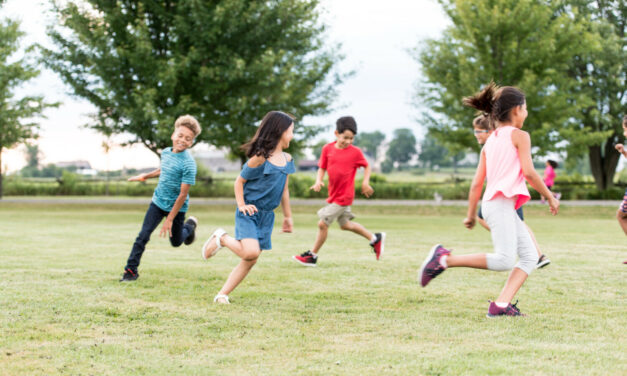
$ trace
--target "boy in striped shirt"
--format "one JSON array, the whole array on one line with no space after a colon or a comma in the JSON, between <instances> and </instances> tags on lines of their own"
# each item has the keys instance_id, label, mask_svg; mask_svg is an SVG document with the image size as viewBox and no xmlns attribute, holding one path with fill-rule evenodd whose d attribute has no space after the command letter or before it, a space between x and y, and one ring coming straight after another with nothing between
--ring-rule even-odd
<instances>
[{"instance_id":1,"label":"boy in striped shirt","mask_svg":"<svg viewBox=\"0 0 627 376\"><path fill-rule=\"evenodd\" d=\"M175 122L175 129L171 137L174 146L162 150L160 168L148 173L141 174L127 179L131 181L144 181L149 178L159 177L158 184L154 192L151 203L146 213L141 230L135 241L128 259L121 282L135 281L139 276L137 269L146 245L152 233L164 217L166 218L160 232L161 237L168 235L172 246L177 247L184 243L189 246L195 239L195 232L198 222L196 218L191 216L185 222L185 214L188 208L190 186L195 184L196 164L191 154L187 151L201 131L198 121L190 115L185 115L178 118Z\"/></svg>"}]
</instances>

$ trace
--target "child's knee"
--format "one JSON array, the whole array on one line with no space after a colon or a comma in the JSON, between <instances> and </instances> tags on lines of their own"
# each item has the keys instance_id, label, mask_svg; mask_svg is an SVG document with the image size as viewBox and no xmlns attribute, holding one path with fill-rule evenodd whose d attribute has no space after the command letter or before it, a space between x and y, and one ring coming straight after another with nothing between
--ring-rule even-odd
<instances>
[{"instance_id":1,"label":"child's knee","mask_svg":"<svg viewBox=\"0 0 627 376\"><path fill-rule=\"evenodd\" d=\"M257 249L247 249L245 250L244 250L242 259L245 261L250 262L256 263L256 262L259 257L261 253L261 250Z\"/></svg>"},{"instance_id":2,"label":"child's knee","mask_svg":"<svg viewBox=\"0 0 627 376\"><path fill-rule=\"evenodd\" d=\"M495 271L509 271L515 266L516 260L514 256L503 254L488 254L486 258L487 262L488 269Z\"/></svg>"},{"instance_id":3,"label":"child's knee","mask_svg":"<svg viewBox=\"0 0 627 376\"><path fill-rule=\"evenodd\" d=\"M328 229L328 225L322 220L321 219L318 223L318 228L323 231Z\"/></svg>"},{"instance_id":4,"label":"child's knee","mask_svg":"<svg viewBox=\"0 0 627 376\"><path fill-rule=\"evenodd\" d=\"M340 228L343 230L351 230L352 228L352 223L349 221L347 221L340 224Z\"/></svg>"},{"instance_id":5,"label":"child's knee","mask_svg":"<svg viewBox=\"0 0 627 376\"><path fill-rule=\"evenodd\" d=\"M627 212L623 212L620 208L616 213L616 218L620 221L622 221L627 220Z\"/></svg>"}]
</instances>

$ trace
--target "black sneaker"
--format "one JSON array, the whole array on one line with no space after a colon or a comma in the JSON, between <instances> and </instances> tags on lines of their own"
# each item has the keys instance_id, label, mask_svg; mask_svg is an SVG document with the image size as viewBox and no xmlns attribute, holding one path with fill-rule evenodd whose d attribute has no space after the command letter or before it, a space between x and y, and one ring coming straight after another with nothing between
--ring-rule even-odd
<instances>
[{"instance_id":1,"label":"black sneaker","mask_svg":"<svg viewBox=\"0 0 627 376\"><path fill-rule=\"evenodd\" d=\"M120 282L128 282L137 280L137 279L139 276L138 272L133 270L129 268L126 268L124 273L122 277L119 281Z\"/></svg>"},{"instance_id":2,"label":"black sneaker","mask_svg":"<svg viewBox=\"0 0 627 376\"><path fill-rule=\"evenodd\" d=\"M193 243L195 240L195 231L197 227L198 223L197 217L191 216L186 220L185 225L189 225L192 229L191 232L185 240L184 243L185 245L189 245Z\"/></svg>"},{"instance_id":3,"label":"black sneaker","mask_svg":"<svg viewBox=\"0 0 627 376\"><path fill-rule=\"evenodd\" d=\"M304 266L316 267L317 257L314 257L314 256L312 252L308 250L300 255L293 256L293 259L297 262Z\"/></svg>"},{"instance_id":4,"label":"black sneaker","mask_svg":"<svg viewBox=\"0 0 627 376\"><path fill-rule=\"evenodd\" d=\"M550 259L545 255L543 253L540 257L536 266L536 269L539 269L544 267L550 264L551 263Z\"/></svg>"}]
</instances>

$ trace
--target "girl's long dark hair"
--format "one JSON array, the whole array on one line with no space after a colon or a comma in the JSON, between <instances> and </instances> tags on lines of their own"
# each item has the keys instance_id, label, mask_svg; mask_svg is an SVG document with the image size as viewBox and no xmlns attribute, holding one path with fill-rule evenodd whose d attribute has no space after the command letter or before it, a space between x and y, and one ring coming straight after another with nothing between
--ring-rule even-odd
<instances>
[{"instance_id":1,"label":"girl's long dark hair","mask_svg":"<svg viewBox=\"0 0 627 376\"><path fill-rule=\"evenodd\" d=\"M503 122L508 121L510 117L510 110L517 106L522 106L525 102L525 94L518 88L510 86L500 87L491 81L484 89L472 96L463 98L463 104L481 111L484 115L490 119L490 124L493 129L496 121Z\"/></svg>"},{"instance_id":2,"label":"girl's long dark hair","mask_svg":"<svg viewBox=\"0 0 627 376\"><path fill-rule=\"evenodd\" d=\"M275 149L281 137L294 121L294 117L283 112L279 111L270 111L265 115L260 124L257 131L252 139L240 148L245 151L248 158L255 156L262 156L267 159L272 151Z\"/></svg>"}]
</instances>

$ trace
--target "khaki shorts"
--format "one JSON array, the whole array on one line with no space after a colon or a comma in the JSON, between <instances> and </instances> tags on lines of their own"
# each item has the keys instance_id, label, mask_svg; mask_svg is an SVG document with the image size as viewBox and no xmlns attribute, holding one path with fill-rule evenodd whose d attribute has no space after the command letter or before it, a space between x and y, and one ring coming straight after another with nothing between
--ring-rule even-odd
<instances>
[{"instance_id":1,"label":"khaki shorts","mask_svg":"<svg viewBox=\"0 0 627 376\"><path fill-rule=\"evenodd\" d=\"M337 204L333 203L320 209L317 213L319 217L327 226L331 225L336 218L341 227L342 226L351 220L355 218L355 217L351 211L349 206L341 206Z\"/></svg>"}]
</instances>

